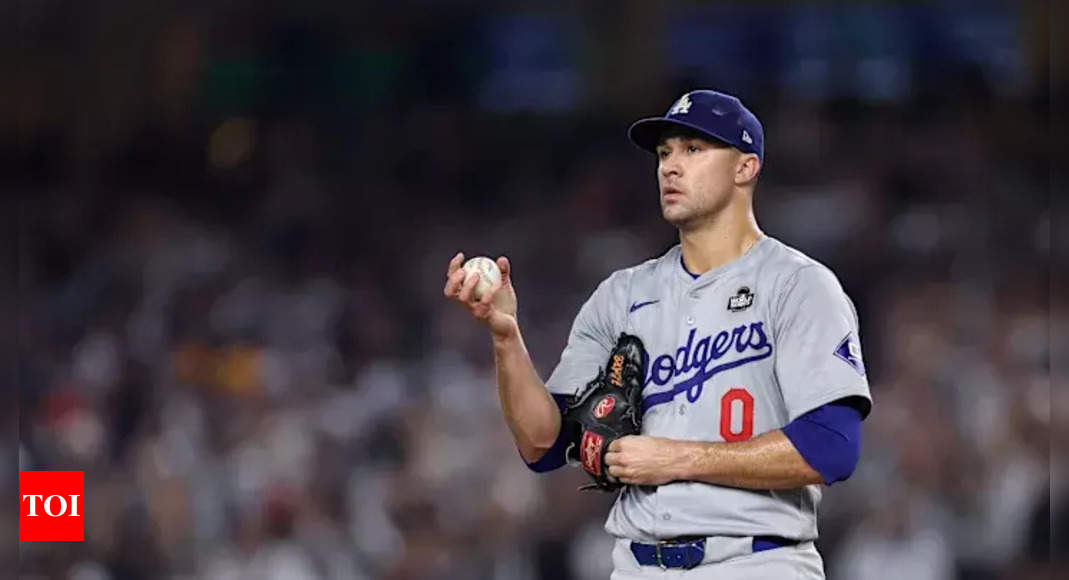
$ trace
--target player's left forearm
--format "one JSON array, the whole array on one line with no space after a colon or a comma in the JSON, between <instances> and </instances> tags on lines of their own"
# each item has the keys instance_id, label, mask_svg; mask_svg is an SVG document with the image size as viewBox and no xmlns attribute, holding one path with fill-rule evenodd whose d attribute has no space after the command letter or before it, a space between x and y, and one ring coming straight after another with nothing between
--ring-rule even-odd
<instances>
[{"instance_id":1,"label":"player's left forearm","mask_svg":"<svg viewBox=\"0 0 1069 580\"><path fill-rule=\"evenodd\" d=\"M678 441L673 443L677 473L676 478L680 480L699 481L713 484L759 490L792 489L811 484L824 483L821 475L809 465L782 431L775 430L746 441L725 443Z\"/></svg>"}]
</instances>

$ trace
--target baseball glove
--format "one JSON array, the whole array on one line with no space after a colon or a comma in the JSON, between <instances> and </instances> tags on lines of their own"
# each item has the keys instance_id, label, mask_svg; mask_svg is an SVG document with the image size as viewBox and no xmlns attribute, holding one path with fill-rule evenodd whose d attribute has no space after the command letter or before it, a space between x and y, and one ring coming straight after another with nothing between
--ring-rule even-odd
<instances>
[{"instance_id":1,"label":"baseball glove","mask_svg":"<svg viewBox=\"0 0 1069 580\"><path fill-rule=\"evenodd\" d=\"M625 485L608 473L604 457L612 441L627 435L639 434L641 430L642 410L641 397L648 358L642 342L637 336L622 333L612 351L606 367L599 370L597 377L589 382L570 399L562 414L562 425L568 435L570 443L566 453L568 459L579 463L594 482L580 488L614 492Z\"/></svg>"}]
</instances>

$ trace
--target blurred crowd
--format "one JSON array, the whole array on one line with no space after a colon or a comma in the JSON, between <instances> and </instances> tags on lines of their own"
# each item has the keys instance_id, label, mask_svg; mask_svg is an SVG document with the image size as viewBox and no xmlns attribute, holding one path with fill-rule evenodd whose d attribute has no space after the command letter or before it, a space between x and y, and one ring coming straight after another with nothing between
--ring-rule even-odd
<instances>
[{"instance_id":1,"label":"blurred crowd","mask_svg":"<svg viewBox=\"0 0 1069 580\"><path fill-rule=\"evenodd\" d=\"M674 95L702 79L679 77L639 99L652 110L603 111L594 107L554 114L495 113L469 103L463 79L443 95L382 100L350 118L310 105L296 88L273 101L278 107L210 118L163 103L132 114L138 131L69 151L42 136L24 157L26 202L19 213L19 468L86 471L85 543L20 545L22 577L112 580L129 578L590 580L609 576L611 539L600 529L613 497L575 490L586 479L573 467L542 475L526 470L499 412L488 334L441 294L447 261L457 252L511 257L525 340L543 378L553 369L579 306L608 273L660 254L675 242L675 232L659 218L652 159L625 142L626 121L665 109ZM741 95L763 120L767 137L766 168L756 194L757 218L765 232L831 266L857 305L875 409L864 425L863 456L854 477L829 489L820 513L822 550L831 579L991 580L1036 577L1049 550L1051 404L1049 363L1062 312L1050 312L1048 183L1042 104L1029 95L998 95L977 72L965 69L901 101L801 100L773 92ZM161 40L176 100L213 101L180 89L190 30L178 25ZM368 32L378 46L419 46L424 63L443 47L426 34L400 38ZM200 63L187 73L190 87L220 70ZM247 30L229 43L256 43ZM306 46L299 33L280 40Z\"/></svg>"}]
</instances>

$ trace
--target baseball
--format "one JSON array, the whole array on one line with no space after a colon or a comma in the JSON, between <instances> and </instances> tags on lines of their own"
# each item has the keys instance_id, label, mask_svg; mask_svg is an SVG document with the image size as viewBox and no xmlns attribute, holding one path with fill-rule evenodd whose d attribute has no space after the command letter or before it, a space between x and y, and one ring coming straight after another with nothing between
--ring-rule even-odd
<instances>
[{"instance_id":1,"label":"baseball","mask_svg":"<svg viewBox=\"0 0 1069 580\"><path fill-rule=\"evenodd\" d=\"M469 259L463 265L465 272L477 272L480 278L474 290L474 298L481 299L482 295L500 281L501 277L501 273L495 261L487 257L480 256Z\"/></svg>"}]
</instances>

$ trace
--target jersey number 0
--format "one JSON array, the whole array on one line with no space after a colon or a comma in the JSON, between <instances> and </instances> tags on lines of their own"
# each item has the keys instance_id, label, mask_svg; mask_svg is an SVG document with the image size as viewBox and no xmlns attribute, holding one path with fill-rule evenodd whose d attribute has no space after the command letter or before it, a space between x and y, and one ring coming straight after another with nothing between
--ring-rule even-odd
<instances>
[{"instance_id":1,"label":"jersey number 0","mask_svg":"<svg viewBox=\"0 0 1069 580\"><path fill-rule=\"evenodd\" d=\"M732 388L725 393L721 400L720 429L720 435L725 442L736 442L750 439L753 434L754 399L750 393L743 388ZM732 427L732 419L737 407L741 407L742 416L741 425L739 431L734 431Z\"/></svg>"}]
</instances>

